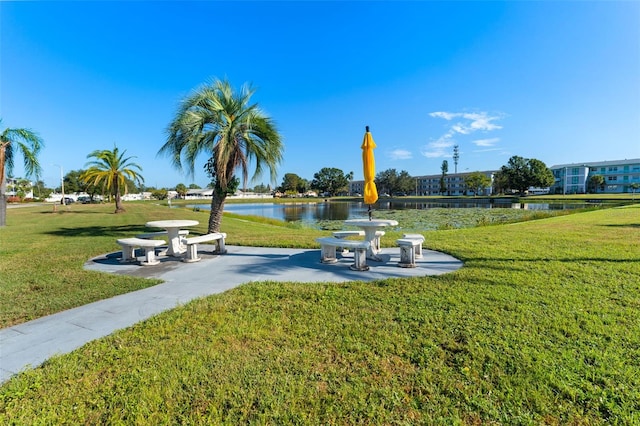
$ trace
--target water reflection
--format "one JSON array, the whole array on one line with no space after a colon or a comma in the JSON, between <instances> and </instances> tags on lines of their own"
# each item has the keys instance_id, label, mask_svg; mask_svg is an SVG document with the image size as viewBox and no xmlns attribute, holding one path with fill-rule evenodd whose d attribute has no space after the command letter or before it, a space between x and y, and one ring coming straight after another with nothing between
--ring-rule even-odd
<instances>
[{"instance_id":1,"label":"water reflection","mask_svg":"<svg viewBox=\"0 0 640 426\"><path fill-rule=\"evenodd\" d=\"M289 203L283 204L269 203L225 204L225 211L238 214L259 216L288 221L316 222L330 220L343 221L349 219L364 218L368 216L368 206L361 202L322 201L315 203ZM409 209L418 210L437 208L503 208L537 210L560 210L581 208L588 207L588 203L513 203L509 201L488 200L468 201L439 202L418 202L380 201L374 206L374 210L405 210ZM197 205L202 209L208 209L210 205Z\"/></svg>"}]
</instances>

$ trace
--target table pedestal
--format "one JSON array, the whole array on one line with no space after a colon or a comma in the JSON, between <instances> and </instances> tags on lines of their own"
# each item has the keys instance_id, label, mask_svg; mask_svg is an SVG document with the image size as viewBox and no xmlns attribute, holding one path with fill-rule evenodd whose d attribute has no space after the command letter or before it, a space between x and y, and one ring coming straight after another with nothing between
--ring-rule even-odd
<instances>
[{"instance_id":1,"label":"table pedestal","mask_svg":"<svg viewBox=\"0 0 640 426\"><path fill-rule=\"evenodd\" d=\"M186 252L186 246L183 245L179 234L180 228L167 228L168 238L168 242L167 255L169 256L178 257L182 255L182 254Z\"/></svg>"}]
</instances>

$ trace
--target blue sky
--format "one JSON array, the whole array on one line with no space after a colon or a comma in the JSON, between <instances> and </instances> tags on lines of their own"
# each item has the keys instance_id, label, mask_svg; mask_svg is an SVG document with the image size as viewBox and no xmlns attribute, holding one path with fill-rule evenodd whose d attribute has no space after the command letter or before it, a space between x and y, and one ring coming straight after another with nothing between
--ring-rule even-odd
<instances>
[{"instance_id":1,"label":"blue sky","mask_svg":"<svg viewBox=\"0 0 640 426\"><path fill-rule=\"evenodd\" d=\"M142 167L146 186L174 188L177 183L205 185L209 182L201 169L205 156L191 178L171 168L168 158L157 156L180 99L211 78L227 78L235 88L249 82L258 90L253 98L276 122L285 142L284 160L279 169L277 185L288 172L309 179L323 167L336 167L362 180L360 144L367 124L376 142L377 172L391 168L414 175L438 174L444 159L453 173L453 144L460 145L459 171L499 169L513 155L540 159L548 165L640 157L640 3L632 1L414 2L377 1L197 2L36 2L0 2L0 116L3 127L26 127L39 132L46 145L40 157L46 184L59 186L60 172L85 168L89 152L119 146ZM23 175L20 157L13 175ZM267 176L257 182L269 183Z\"/></svg>"}]
</instances>

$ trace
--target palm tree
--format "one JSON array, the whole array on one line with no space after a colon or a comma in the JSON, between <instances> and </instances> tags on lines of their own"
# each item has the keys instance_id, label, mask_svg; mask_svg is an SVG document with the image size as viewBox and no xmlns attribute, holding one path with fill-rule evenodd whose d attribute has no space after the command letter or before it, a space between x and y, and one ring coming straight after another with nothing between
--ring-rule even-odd
<instances>
[{"instance_id":1,"label":"palm tree","mask_svg":"<svg viewBox=\"0 0 640 426\"><path fill-rule=\"evenodd\" d=\"M597 193L599 188L604 191L605 181L604 176L600 175L593 175L589 178L589 182L592 189Z\"/></svg>"},{"instance_id":2,"label":"palm tree","mask_svg":"<svg viewBox=\"0 0 640 426\"><path fill-rule=\"evenodd\" d=\"M101 185L114 196L116 208L115 213L125 212L121 199L121 188L124 188L125 192L127 187L126 182L127 178L137 183L145 181L137 171L143 171L138 164L130 162L133 157L124 157L126 150L120 153L117 147L112 150L95 150L86 157L88 158L92 157L96 159L85 164L90 167L82 173L81 179L91 185L97 186Z\"/></svg>"},{"instance_id":3,"label":"palm tree","mask_svg":"<svg viewBox=\"0 0 640 426\"><path fill-rule=\"evenodd\" d=\"M248 178L250 163L256 167L251 180L258 178L262 173L265 166L269 168L271 180L275 183L276 169L281 160L284 147L274 122L260 110L257 104L251 104L250 99L255 91L249 86L245 84L239 93L234 93L228 81L215 80L210 83L204 84L183 100L173 120L168 127L168 138L158 153L170 156L173 165L180 171L186 166L188 174L193 175L195 158L203 152L210 156L204 167L212 179L213 193L208 228L208 232L219 232L225 200L228 194L237 184L236 171L240 169L245 184Z\"/></svg>"},{"instance_id":4,"label":"palm tree","mask_svg":"<svg viewBox=\"0 0 640 426\"><path fill-rule=\"evenodd\" d=\"M19 150L22 154L24 162L25 173L28 177L34 175L37 179L41 173L41 168L37 157L44 144L42 140L37 134L30 130L21 128L17 129L6 128L0 135L0 226L6 226L6 179L5 172L12 173L14 165L15 150ZM0 118L0 127L2 122Z\"/></svg>"}]
</instances>

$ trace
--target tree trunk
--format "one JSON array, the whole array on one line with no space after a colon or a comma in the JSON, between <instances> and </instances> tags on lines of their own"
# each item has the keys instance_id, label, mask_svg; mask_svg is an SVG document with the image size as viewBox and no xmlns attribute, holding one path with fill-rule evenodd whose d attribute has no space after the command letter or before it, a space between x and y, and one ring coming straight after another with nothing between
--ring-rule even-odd
<instances>
[{"instance_id":1,"label":"tree trunk","mask_svg":"<svg viewBox=\"0 0 640 426\"><path fill-rule=\"evenodd\" d=\"M208 227L208 233L220 232L221 223L223 210L225 201L227 194L218 188L214 188L212 197Z\"/></svg>"},{"instance_id":2,"label":"tree trunk","mask_svg":"<svg viewBox=\"0 0 640 426\"><path fill-rule=\"evenodd\" d=\"M116 210L115 211L116 214L125 212L126 211L122 204L120 193L120 189L117 180L114 179L115 199Z\"/></svg>"},{"instance_id":3,"label":"tree trunk","mask_svg":"<svg viewBox=\"0 0 640 426\"><path fill-rule=\"evenodd\" d=\"M0 178L0 227L6 226L6 211L7 207L6 190L6 180L3 174Z\"/></svg>"},{"instance_id":4,"label":"tree trunk","mask_svg":"<svg viewBox=\"0 0 640 426\"><path fill-rule=\"evenodd\" d=\"M6 191L5 167L6 155L5 157L7 145L4 143L0 143L0 227L4 227L6 224L6 207L7 209Z\"/></svg>"}]
</instances>

